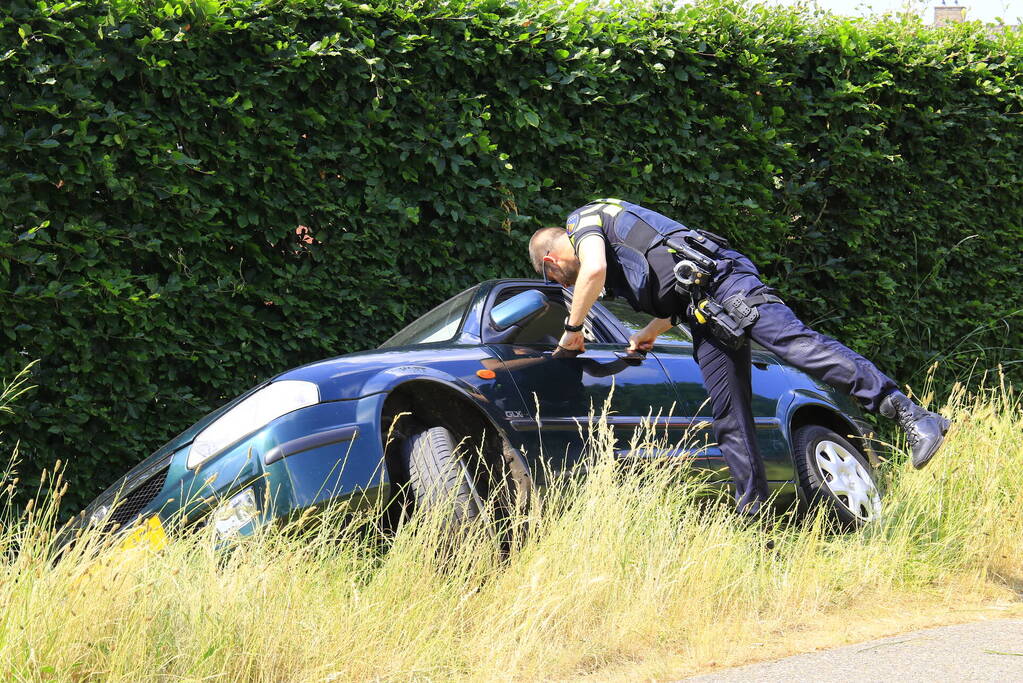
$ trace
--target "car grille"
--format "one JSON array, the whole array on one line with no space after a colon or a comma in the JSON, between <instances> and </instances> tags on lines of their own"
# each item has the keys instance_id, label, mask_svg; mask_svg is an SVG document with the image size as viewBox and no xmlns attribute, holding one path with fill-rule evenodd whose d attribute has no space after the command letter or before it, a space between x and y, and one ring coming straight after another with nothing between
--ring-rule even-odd
<instances>
[{"instance_id":1,"label":"car grille","mask_svg":"<svg viewBox=\"0 0 1023 683\"><path fill-rule=\"evenodd\" d=\"M169 467L164 467L126 495L117 499L115 508L110 516L110 522L118 528L123 528L135 519L142 510L153 501L162 488L168 475Z\"/></svg>"}]
</instances>

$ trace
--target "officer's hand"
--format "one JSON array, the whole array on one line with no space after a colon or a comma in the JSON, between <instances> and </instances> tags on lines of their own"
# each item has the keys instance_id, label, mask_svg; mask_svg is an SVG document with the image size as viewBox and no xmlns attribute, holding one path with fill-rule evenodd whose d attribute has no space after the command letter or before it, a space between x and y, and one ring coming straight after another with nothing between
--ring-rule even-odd
<instances>
[{"instance_id":1,"label":"officer's hand","mask_svg":"<svg viewBox=\"0 0 1023 683\"><path fill-rule=\"evenodd\" d=\"M558 343L561 347L570 350L576 350L580 352L585 352L585 339L582 332L573 332L565 331Z\"/></svg>"},{"instance_id":2,"label":"officer's hand","mask_svg":"<svg viewBox=\"0 0 1023 683\"><path fill-rule=\"evenodd\" d=\"M630 354L637 353L644 353L651 350L656 341L657 335L651 335L644 330L640 330L631 336L628 348L626 352Z\"/></svg>"}]
</instances>

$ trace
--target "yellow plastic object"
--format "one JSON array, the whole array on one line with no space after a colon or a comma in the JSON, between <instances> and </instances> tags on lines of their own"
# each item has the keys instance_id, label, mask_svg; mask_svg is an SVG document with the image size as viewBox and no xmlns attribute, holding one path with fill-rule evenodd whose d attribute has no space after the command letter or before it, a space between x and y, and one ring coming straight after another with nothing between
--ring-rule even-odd
<instances>
[{"instance_id":1,"label":"yellow plastic object","mask_svg":"<svg viewBox=\"0 0 1023 683\"><path fill-rule=\"evenodd\" d=\"M155 550L162 550L167 545L167 535L158 516L154 515L136 527L121 541L119 548L123 550L138 547L146 547Z\"/></svg>"},{"instance_id":2,"label":"yellow plastic object","mask_svg":"<svg viewBox=\"0 0 1023 683\"><path fill-rule=\"evenodd\" d=\"M694 313L695 317L699 323L704 324L707 322L707 319L703 313L702 308L706 301L705 301L700 304L694 308Z\"/></svg>"}]
</instances>

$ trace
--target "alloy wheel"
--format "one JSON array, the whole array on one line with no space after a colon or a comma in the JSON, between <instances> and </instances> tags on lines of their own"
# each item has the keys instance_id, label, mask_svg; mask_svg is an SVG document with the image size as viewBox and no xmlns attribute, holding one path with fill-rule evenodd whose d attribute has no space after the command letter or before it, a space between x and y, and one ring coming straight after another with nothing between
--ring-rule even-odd
<instances>
[{"instance_id":1,"label":"alloy wheel","mask_svg":"<svg viewBox=\"0 0 1023 683\"><path fill-rule=\"evenodd\" d=\"M874 520L880 515L881 501L877 488L867 469L856 456L841 444L825 439L817 444L814 451L816 461L827 487L840 503L861 521L866 522Z\"/></svg>"}]
</instances>

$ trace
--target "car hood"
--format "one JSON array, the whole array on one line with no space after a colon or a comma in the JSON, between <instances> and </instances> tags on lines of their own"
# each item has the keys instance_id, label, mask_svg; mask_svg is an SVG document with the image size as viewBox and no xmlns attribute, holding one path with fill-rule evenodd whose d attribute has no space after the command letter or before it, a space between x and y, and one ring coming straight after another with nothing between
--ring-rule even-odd
<instances>
[{"instance_id":1,"label":"car hood","mask_svg":"<svg viewBox=\"0 0 1023 683\"><path fill-rule=\"evenodd\" d=\"M457 366L465 362L477 362L483 357L489 355L478 345L455 345L448 343L440 343L400 347L353 353L317 362L291 370L275 377L272 381L291 380L311 381L319 386L321 401L331 401L356 399L377 392L381 389L366 385L375 377L384 372L414 375L420 368L431 367Z\"/></svg>"}]
</instances>

